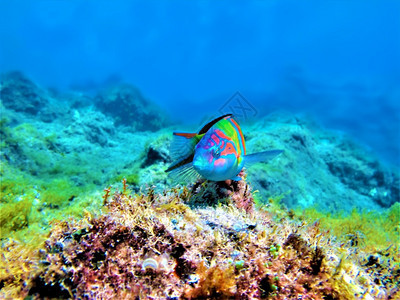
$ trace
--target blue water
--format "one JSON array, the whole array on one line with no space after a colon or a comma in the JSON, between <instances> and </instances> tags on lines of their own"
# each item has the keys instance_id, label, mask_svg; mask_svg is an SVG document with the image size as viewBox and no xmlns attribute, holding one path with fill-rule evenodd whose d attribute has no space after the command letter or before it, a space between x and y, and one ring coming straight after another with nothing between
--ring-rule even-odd
<instances>
[{"instance_id":1,"label":"blue water","mask_svg":"<svg viewBox=\"0 0 400 300\"><path fill-rule=\"evenodd\" d=\"M0 1L0 72L19 70L43 86L62 90L74 89L95 91L107 82L124 81L138 86L145 96L162 106L176 120L188 121L199 120L209 113L217 112L235 92L239 91L254 108L255 117L280 109L309 114L328 128L343 130L369 147L386 161L400 166L400 1L128 1L44 1Z\"/></svg>"}]
</instances>

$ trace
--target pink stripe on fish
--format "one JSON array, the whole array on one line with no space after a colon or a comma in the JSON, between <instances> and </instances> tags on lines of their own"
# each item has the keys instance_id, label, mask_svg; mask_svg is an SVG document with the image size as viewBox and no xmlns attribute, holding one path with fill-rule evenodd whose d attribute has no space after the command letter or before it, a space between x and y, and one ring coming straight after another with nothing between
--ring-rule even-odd
<instances>
[{"instance_id":1,"label":"pink stripe on fish","mask_svg":"<svg viewBox=\"0 0 400 300\"><path fill-rule=\"evenodd\" d=\"M220 143L220 140L216 134L212 134L211 138L215 141L217 145Z\"/></svg>"},{"instance_id":2,"label":"pink stripe on fish","mask_svg":"<svg viewBox=\"0 0 400 300\"><path fill-rule=\"evenodd\" d=\"M229 140L230 142L231 138L229 136L225 135L225 133L219 129L215 129L215 133L221 138L225 140Z\"/></svg>"},{"instance_id":3,"label":"pink stripe on fish","mask_svg":"<svg viewBox=\"0 0 400 300\"><path fill-rule=\"evenodd\" d=\"M215 166L224 166L224 165L226 162L227 161L223 158L219 158L215 160L214 163Z\"/></svg>"}]
</instances>

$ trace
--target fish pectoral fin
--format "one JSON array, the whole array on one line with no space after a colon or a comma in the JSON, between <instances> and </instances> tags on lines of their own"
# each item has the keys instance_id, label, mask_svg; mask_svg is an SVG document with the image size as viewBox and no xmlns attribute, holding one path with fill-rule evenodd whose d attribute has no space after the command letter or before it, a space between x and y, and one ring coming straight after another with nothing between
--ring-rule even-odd
<instances>
[{"instance_id":1,"label":"fish pectoral fin","mask_svg":"<svg viewBox=\"0 0 400 300\"><path fill-rule=\"evenodd\" d=\"M191 162L184 165L182 165L170 171L169 176L170 177L175 181L177 181L182 182L180 181L189 182L193 182L200 178L201 178L201 176L193 167L193 166L192 162Z\"/></svg>"},{"instance_id":2,"label":"fish pectoral fin","mask_svg":"<svg viewBox=\"0 0 400 300\"><path fill-rule=\"evenodd\" d=\"M285 151L281 150L271 150L269 151L265 151L252 154L244 156L244 166L248 167L255 163L262 162L267 162L277 156L283 152Z\"/></svg>"},{"instance_id":3,"label":"fish pectoral fin","mask_svg":"<svg viewBox=\"0 0 400 300\"><path fill-rule=\"evenodd\" d=\"M182 160L187 157L193 153L196 145L202 137L195 133L190 133L174 132L173 137L170 148L170 155L173 161L174 160Z\"/></svg>"},{"instance_id":4,"label":"fish pectoral fin","mask_svg":"<svg viewBox=\"0 0 400 300\"><path fill-rule=\"evenodd\" d=\"M164 171L166 172L170 172L181 167L190 163L192 163L194 157L194 153L190 154L190 155L175 162L167 168L168 169Z\"/></svg>"}]
</instances>

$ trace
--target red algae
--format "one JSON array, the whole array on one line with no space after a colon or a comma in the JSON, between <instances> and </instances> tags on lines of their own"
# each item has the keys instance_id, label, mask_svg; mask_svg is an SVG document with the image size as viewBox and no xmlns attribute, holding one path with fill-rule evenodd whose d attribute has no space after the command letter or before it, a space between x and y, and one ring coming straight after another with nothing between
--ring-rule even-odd
<instances>
[{"instance_id":1,"label":"red algae","mask_svg":"<svg viewBox=\"0 0 400 300\"><path fill-rule=\"evenodd\" d=\"M245 199L252 199L249 185L244 181L237 183L200 183L191 188L177 187L159 194L150 188L145 194L131 194L125 185L123 192L106 190L104 212L96 217L88 213L83 219L55 223L42 249L27 253L25 273L8 269L13 275L1 273L1 298L23 298L29 295L35 299L50 298L111 299L263 299L394 299L400 295L396 283L399 278L397 248L386 250L392 262L386 263L382 257L368 258L370 254L339 243L328 231L321 228L318 222L309 223L296 219L290 212L274 207L274 211L239 205ZM21 248L3 248L1 264L17 263ZM207 206L193 205L199 203L200 196L217 205ZM214 201L221 195L222 205ZM377 278L384 278L385 282L377 282ZM213 194L209 191L217 187ZM207 195L214 198L206 199Z\"/></svg>"}]
</instances>

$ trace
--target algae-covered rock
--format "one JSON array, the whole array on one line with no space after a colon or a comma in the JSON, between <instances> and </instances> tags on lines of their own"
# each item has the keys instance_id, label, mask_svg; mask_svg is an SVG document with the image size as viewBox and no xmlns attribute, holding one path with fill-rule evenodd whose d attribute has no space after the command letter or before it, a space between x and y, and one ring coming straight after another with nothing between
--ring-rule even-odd
<instances>
[{"instance_id":1,"label":"algae-covered rock","mask_svg":"<svg viewBox=\"0 0 400 300\"><path fill-rule=\"evenodd\" d=\"M68 105L55 99L54 98L49 90L43 89L27 78L20 72L9 72L1 75L0 92L2 102L5 108L10 109L16 112L23 113L31 117L37 118L44 122L51 122L58 118L64 117L64 115L69 113L69 109Z\"/></svg>"},{"instance_id":2,"label":"algae-covered rock","mask_svg":"<svg viewBox=\"0 0 400 300\"><path fill-rule=\"evenodd\" d=\"M73 114L72 121L63 131L68 135L74 136L81 135L83 139L87 141L92 144L98 144L101 146L107 146L108 142L115 133L115 128L113 120L102 113L98 111L89 109L82 109L81 111L75 110Z\"/></svg>"},{"instance_id":3,"label":"algae-covered rock","mask_svg":"<svg viewBox=\"0 0 400 300\"><path fill-rule=\"evenodd\" d=\"M0 298L138 298L151 297L155 299L256 298L287 299L303 297L313 299L349 299L353 297L368 299L398 298L399 264L398 247L399 231L399 170L383 166L378 159L341 134L327 131L304 119L288 114L272 114L249 126L242 126L249 153L274 149L285 149L284 153L271 161L250 166L241 172L242 181L207 182L203 180L178 184L164 173L171 160L169 149L173 129L157 130L166 124L165 117L132 86L118 86L96 96L96 105L91 105L92 98L78 94L73 100L40 88L18 73L2 77L1 89L7 91L0 107L2 114L0 121L0 167L1 183L0 219L2 250L0 258Z\"/></svg>"},{"instance_id":4,"label":"algae-covered rock","mask_svg":"<svg viewBox=\"0 0 400 300\"><path fill-rule=\"evenodd\" d=\"M188 205L192 207L214 207L223 204L231 204L240 209L242 209L249 213L253 212L254 206L254 198L252 192L252 187L245 181L246 175L244 171L243 171L238 175L243 179L239 181L228 180L219 182L214 182L202 180L197 182L191 188L191 196Z\"/></svg>"},{"instance_id":5,"label":"algae-covered rock","mask_svg":"<svg viewBox=\"0 0 400 300\"><path fill-rule=\"evenodd\" d=\"M187 205L192 195L187 188L175 188L158 194L151 188L145 194L131 195L124 184L123 190L102 196L107 209L99 216L88 214L80 221L62 221L55 224L43 248L25 258L30 262L23 277L24 285L12 286L16 278L0 274L0 280L8 280L1 292L4 297L11 296L17 291L20 297L30 296L36 298L56 297L61 298L116 299L141 297L150 297L154 299L228 299L232 298L245 299L296 299L300 297L314 299L347 299L351 298L382 299L399 296L398 284L398 258L394 257L397 250L390 247L378 255L354 249L333 238L328 230L322 228L319 223L293 219L287 211L271 207L247 212L232 204L192 209ZM4 253L13 264L15 257L9 252L15 248L11 247ZM385 279L382 285L380 277Z\"/></svg>"},{"instance_id":6,"label":"algae-covered rock","mask_svg":"<svg viewBox=\"0 0 400 300\"><path fill-rule=\"evenodd\" d=\"M1 88L0 86L1 99L5 107L19 112L23 112L35 115L40 112L42 108L49 104L48 97L46 91L40 88L21 73L19 72L9 72L11 73L2 74L1 79Z\"/></svg>"},{"instance_id":7,"label":"algae-covered rock","mask_svg":"<svg viewBox=\"0 0 400 300\"><path fill-rule=\"evenodd\" d=\"M141 167L144 168L157 163L161 162L165 164L172 162L169 151L170 144L171 140L170 133L168 134L162 134L155 140L150 142L146 147L144 151L144 160L141 164Z\"/></svg>"},{"instance_id":8,"label":"algae-covered rock","mask_svg":"<svg viewBox=\"0 0 400 300\"><path fill-rule=\"evenodd\" d=\"M167 118L161 110L143 96L138 89L130 85L120 85L108 89L97 95L96 99L95 99L97 107L104 113L113 117L117 125L123 125L132 127L134 130L143 131L149 130L154 131L163 128L167 123Z\"/></svg>"},{"instance_id":9,"label":"algae-covered rock","mask_svg":"<svg viewBox=\"0 0 400 300\"><path fill-rule=\"evenodd\" d=\"M378 210L384 207L389 207L394 203L399 201L399 171L382 166L378 159L343 135L325 130L312 123L289 114L273 114L261 120L246 130L247 146L250 152L262 151L262 149L284 149L284 153L267 164L258 164L248 169L249 179L260 192L264 199L284 195L281 200L289 207L317 207L322 210L334 212L340 210L350 211L354 208L373 210Z\"/></svg>"},{"instance_id":10,"label":"algae-covered rock","mask_svg":"<svg viewBox=\"0 0 400 300\"><path fill-rule=\"evenodd\" d=\"M339 141L336 140L330 147L326 147L325 151L321 154L325 161L330 171L334 176L338 177L341 182L359 194L368 197L378 204L382 207L390 207L396 202L400 202L400 186L399 173L384 166L376 158L362 150L349 140Z\"/></svg>"}]
</instances>

